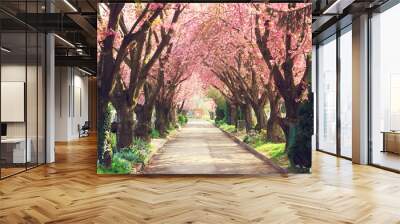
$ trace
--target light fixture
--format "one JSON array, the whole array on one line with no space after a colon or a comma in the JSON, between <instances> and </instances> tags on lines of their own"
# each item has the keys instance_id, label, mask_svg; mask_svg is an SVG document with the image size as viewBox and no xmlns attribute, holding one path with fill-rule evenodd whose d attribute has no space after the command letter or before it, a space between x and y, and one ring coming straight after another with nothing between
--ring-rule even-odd
<instances>
[{"instance_id":1,"label":"light fixture","mask_svg":"<svg viewBox=\"0 0 400 224\"><path fill-rule=\"evenodd\" d=\"M82 55L83 54L83 50L78 48L77 50L76 48L76 51L78 55Z\"/></svg>"},{"instance_id":2,"label":"light fixture","mask_svg":"<svg viewBox=\"0 0 400 224\"><path fill-rule=\"evenodd\" d=\"M336 14L334 15L342 14L344 9L353 3L356 0L337 0L327 8L322 14L325 15Z\"/></svg>"},{"instance_id":3,"label":"light fixture","mask_svg":"<svg viewBox=\"0 0 400 224\"><path fill-rule=\"evenodd\" d=\"M90 76L94 75L93 74L85 70L78 67L78 71L79 70L84 73Z\"/></svg>"},{"instance_id":4,"label":"light fixture","mask_svg":"<svg viewBox=\"0 0 400 224\"><path fill-rule=\"evenodd\" d=\"M3 51L7 53L10 53L12 51L4 47L1 47L1 49L0 47L1 51Z\"/></svg>"},{"instance_id":5,"label":"light fixture","mask_svg":"<svg viewBox=\"0 0 400 224\"><path fill-rule=\"evenodd\" d=\"M67 0L63 0L65 4L69 6L74 12L78 12L78 10Z\"/></svg>"},{"instance_id":6,"label":"light fixture","mask_svg":"<svg viewBox=\"0 0 400 224\"><path fill-rule=\"evenodd\" d=\"M75 45L65 39L60 36L56 34L53 35L63 42L73 48L75 48Z\"/></svg>"}]
</instances>

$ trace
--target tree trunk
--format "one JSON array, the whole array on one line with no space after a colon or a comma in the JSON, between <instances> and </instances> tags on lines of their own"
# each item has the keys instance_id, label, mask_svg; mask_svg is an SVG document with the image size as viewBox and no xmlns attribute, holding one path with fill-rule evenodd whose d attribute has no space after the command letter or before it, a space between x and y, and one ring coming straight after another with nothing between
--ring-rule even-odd
<instances>
[{"instance_id":1,"label":"tree trunk","mask_svg":"<svg viewBox=\"0 0 400 224\"><path fill-rule=\"evenodd\" d=\"M175 106L171 106L168 115L169 124L173 127L175 128L177 124L176 115L176 109L175 109L176 107Z\"/></svg>"},{"instance_id":2,"label":"tree trunk","mask_svg":"<svg viewBox=\"0 0 400 224\"><path fill-rule=\"evenodd\" d=\"M97 122L98 133L97 146L97 159L99 164L104 165L103 162L103 156L104 150L105 144L104 146L105 136L105 122L104 122L107 105L107 104L101 97L98 103L98 107Z\"/></svg>"},{"instance_id":3,"label":"tree trunk","mask_svg":"<svg viewBox=\"0 0 400 224\"><path fill-rule=\"evenodd\" d=\"M135 109L136 117L137 122L135 126L134 133L135 137L142 139L145 141L150 142L151 124L151 119L154 108L154 106L142 105L137 105Z\"/></svg>"},{"instance_id":4,"label":"tree trunk","mask_svg":"<svg viewBox=\"0 0 400 224\"><path fill-rule=\"evenodd\" d=\"M243 113L243 118L245 121L246 128L246 132L248 132L252 129L253 125L252 114L251 107L247 104L243 104L239 107L241 107L242 115Z\"/></svg>"},{"instance_id":5,"label":"tree trunk","mask_svg":"<svg viewBox=\"0 0 400 224\"><path fill-rule=\"evenodd\" d=\"M264 105L262 106L257 106L259 105L253 107L257 120L256 130L261 131L259 130L266 129L266 124L267 118L264 109Z\"/></svg>"},{"instance_id":6,"label":"tree trunk","mask_svg":"<svg viewBox=\"0 0 400 224\"><path fill-rule=\"evenodd\" d=\"M281 123L281 127L284 132L286 140L290 139L289 138L290 131L290 127L293 127L298 121L298 108L300 104L299 102L286 100L285 103L286 114L285 119L284 117L280 123Z\"/></svg>"},{"instance_id":7,"label":"tree trunk","mask_svg":"<svg viewBox=\"0 0 400 224\"><path fill-rule=\"evenodd\" d=\"M267 122L267 135L266 137L268 142L282 142L286 140L281 137L283 137L281 134L281 127L279 124L279 118L275 116L273 116L269 118Z\"/></svg>"},{"instance_id":8,"label":"tree trunk","mask_svg":"<svg viewBox=\"0 0 400 224\"><path fill-rule=\"evenodd\" d=\"M168 114L169 110L168 109L165 105L158 103L156 105L156 116L155 127L159 132L161 137L165 138L167 134L169 125L168 118Z\"/></svg>"},{"instance_id":9,"label":"tree trunk","mask_svg":"<svg viewBox=\"0 0 400 224\"><path fill-rule=\"evenodd\" d=\"M230 113L230 118L229 123L230 125L234 125L237 126L238 115L237 112L237 106L233 104L228 105L231 107L229 107Z\"/></svg>"},{"instance_id":10,"label":"tree trunk","mask_svg":"<svg viewBox=\"0 0 400 224\"><path fill-rule=\"evenodd\" d=\"M120 104L117 109L116 107L117 112L119 121L118 123L117 138L117 150L119 150L122 148L128 147L132 142L133 138L134 113L134 111L126 104Z\"/></svg>"},{"instance_id":11,"label":"tree trunk","mask_svg":"<svg viewBox=\"0 0 400 224\"><path fill-rule=\"evenodd\" d=\"M279 103L280 101L280 97L278 96L272 96L270 97L269 98L270 110L270 114L269 118L267 122L267 141L274 142L281 142L285 141L285 140L281 134L281 126L279 125L280 111Z\"/></svg>"},{"instance_id":12,"label":"tree trunk","mask_svg":"<svg viewBox=\"0 0 400 224\"><path fill-rule=\"evenodd\" d=\"M231 122L231 104L227 102L226 105L226 116L224 116L225 120L226 123L230 124Z\"/></svg>"}]
</instances>

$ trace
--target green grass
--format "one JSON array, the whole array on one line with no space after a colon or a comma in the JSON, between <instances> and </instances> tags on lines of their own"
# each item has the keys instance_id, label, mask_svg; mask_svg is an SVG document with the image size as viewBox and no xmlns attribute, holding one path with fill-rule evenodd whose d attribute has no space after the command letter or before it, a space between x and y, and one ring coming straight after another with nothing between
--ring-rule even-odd
<instances>
[{"instance_id":1,"label":"green grass","mask_svg":"<svg viewBox=\"0 0 400 224\"><path fill-rule=\"evenodd\" d=\"M219 127L223 130L229 133L232 133L236 131L236 129L235 125L230 125L225 123L219 126Z\"/></svg>"},{"instance_id":2,"label":"green grass","mask_svg":"<svg viewBox=\"0 0 400 224\"><path fill-rule=\"evenodd\" d=\"M288 167L289 162L287 156L285 152L285 143L274 143L266 142L268 143L260 144L257 146L252 146L259 152L263 154L274 161L275 162L280 166L283 167Z\"/></svg>"},{"instance_id":3,"label":"green grass","mask_svg":"<svg viewBox=\"0 0 400 224\"><path fill-rule=\"evenodd\" d=\"M149 151L148 155L144 161L143 162L144 164L148 164L150 159L151 159L152 154L153 154L159 149L152 144L149 144Z\"/></svg>"},{"instance_id":4,"label":"green grass","mask_svg":"<svg viewBox=\"0 0 400 224\"><path fill-rule=\"evenodd\" d=\"M221 119L223 120L214 120L215 125L218 127L219 127L224 124L226 124L225 119Z\"/></svg>"}]
</instances>

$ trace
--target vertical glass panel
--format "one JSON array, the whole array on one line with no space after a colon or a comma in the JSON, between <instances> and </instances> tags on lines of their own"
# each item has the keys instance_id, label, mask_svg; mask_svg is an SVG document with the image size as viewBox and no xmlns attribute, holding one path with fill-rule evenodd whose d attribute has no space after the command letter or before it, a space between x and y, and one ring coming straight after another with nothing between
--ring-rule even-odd
<instances>
[{"instance_id":1,"label":"vertical glass panel","mask_svg":"<svg viewBox=\"0 0 400 224\"><path fill-rule=\"evenodd\" d=\"M326 151L332 153L336 153L336 73L336 36L333 36L319 45L318 52L318 90L318 139L318 146L320 150Z\"/></svg>"},{"instance_id":2,"label":"vertical glass panel","mask_svg":"<svg viewBox=\"0 0 400 224\"><path fill-rule=\"evenodd\" d=\"M372 30L372 52L371 56L372 60L371 89L371 115L372 159L372 163L378 165L397 170L400 170L400 105L399 101L400 91L400 69L398 55L400 48L398 41L400 38L400 34L395 27L398 27L398 21L400 21L400 5L397 5L392 8L380 14L374 15L371 20Z\"/></svg>"},{"instance_id":3,"label":"vertical glass panel","mask_svg":"<svg viewBox=\"0 0 400 224\"><path fill-rule=\"evenodd\" d=\"M1 108L2 138L0 150L0 157L1 177L3 178L16 173L45 162L45 90L45 77L44 73L45 57L45 36L22 21L28 21L37 24L37 21L31 21L38 18L35 14L45 12L45 0L28 1L22 0L4 0L0 2L0 6L4 11L0 11L0 22L1 56L0 60L1 70Z\"/></svg>"},{"instance_id":4,"label":"vertical glass panel","mask_svg":"<svg viewBox=\"0 0 400 224\"><path fill-rule=\"evenodd\" d=\"M341 155L350 158L352 157L352 37L351 26L343 30L340 39L340 101L340 123L341 130L340 134L341 144L340 148L341 150Z\"/></svg>"},{"instance_id":5,"label":"vertical glass panel","mask_svg":"<svg viewBox=\"0 0 400 224\"><path fill-rule=\"evenodd\" d=\"M317 88L316 83L317 85L316 78L317 69L316 67L317 63L316 58L317 60L317 54L316 49L317 49L315 45L313 45L312 48L312 90L313 94L314 94L317 92ZM314 132L312 138L312 150L316 150L316 120L317 116L316 111L316 103L314 103L313 106L314 106L313 111L314 122L313 125ZM316 98L316 96L315 95L314 96L314 102Z\"/></svg>"},{"instance_id":6,"label":"vertical glass panel","mask_svg":"<svg viewBox=\"0 0 400 224\"><path fill-rule=\"evenodd\" d=\"M30 151L30 160L27 164L28 169L29 168L37 166L38 162L38 72L39 54L38 50L39 40L38 34L36 30L27 28L27 63L26 98L27 128L27 151ZM27 2L27 6L26 11L29 15L29 21L35 24L39 21L37 16L30 16L36 14L39 10L39 6L36 1L34 2Z\"/></svg>"},{"instance_id":7,"label":"vertical glass panel","mask_svg":"<svg viewBox=\"0 0 400 224\"><path fill-rule=\"evenodd\" d=\"M37 85L38 91L38 106L37 104L38 112L37 110L38 116L38 141L37 146L38 144L38 164L42 164L45 163L45 152L46 154L45 147L45 62L46 58L45 49L45 35L41 33L38 36L39 39L38 44L38 74L37 81L38 87Z\"/></svg>"},{"instance_id":8,"label":"vertical glass panel","mask_svg":"<svg viewBox=\"0 0 400 224\"><path fill-rule=\"evenodd\" d=\"M38 121L37 117L38 115L37 111L38 97L37 93L38 89L37 85L38 83L38 48L38 37L36 32L28 32L27 34L28 42L27 40L28 45L27 47L28 51L27 74L26 86L27 90L26 99L27 109L27 150L31 152L30 155L30 160L27 167L33 167L37 165L38 155L38 143L37 139L38 125Z\"/></svg>"},{"instance_id":9,"label":"vertical glass panel","mask_svg":"<svg viewBox=\"0 0 400 224\"><path fill-rule=\"evenodd\" d=\"M2 168L2 177L8 176L25 170L26 162L31 162L31 151L27 149L26 134L25 105L26 77L27 72L26 59L26 33L24 32L17 33L11 32L5 32L7 33L2 33L1 38L2 47L8 49L0 51L2 55L1 68L1 121L3 130L1 144Z\"/></svg>"}]
</instances>

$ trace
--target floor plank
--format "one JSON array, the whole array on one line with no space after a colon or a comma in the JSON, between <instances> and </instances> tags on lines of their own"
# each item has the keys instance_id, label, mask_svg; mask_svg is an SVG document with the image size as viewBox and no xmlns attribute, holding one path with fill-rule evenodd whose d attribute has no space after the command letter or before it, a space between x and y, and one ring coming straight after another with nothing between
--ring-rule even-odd
<instances>
[{"instance_id":1,"label":"floor plank","mask_svg":"<svg viewBox=\"0 0 400 224\"><path fill-rule=\"evenodd\" d=\"M313 152L313 174L290 175L286 178L281 176L253 177L160 177L104 176L96 175L96 139L91 137L66 144L56 144L56 163L40 167L0 181L0 223L172 223L375 223L400 223L400 175L368 166L352 165L350 161L317 152Z\"/></svg>"}]
</instances>

